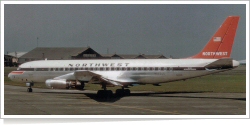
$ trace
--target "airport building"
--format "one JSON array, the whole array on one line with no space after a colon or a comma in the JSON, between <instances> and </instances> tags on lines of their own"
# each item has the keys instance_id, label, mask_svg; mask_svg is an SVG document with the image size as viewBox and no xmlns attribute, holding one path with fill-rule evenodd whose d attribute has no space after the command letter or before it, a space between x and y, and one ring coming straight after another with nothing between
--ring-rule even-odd
<instances>
[{"instance_id":1,"label":"airport building","mask_svg":"<svg viewBox=\"0 0 250 125\"><path fill-rule=\"evenodd\" d=\"M103 58L112 59L161 59L166 58L165 56L161 55L149 55L141 54L137 55L129 54L102 54Z\"/></svg>"},{"instance_id":2,"label":"airport building","mask_svg":"<svg viewBox=\"0 0 250 125\"><path fill-rule=\"evenodd\" d=\"M11 67L15 66L16 63L14 63L18 61L16 61L17 59L18 58L8 55L4 55L4 66L7 67Z\"/></svg>"},{"instance_id":3,"label":"airport building","mask_svg":"<svg viewBox=\"0 0 250 125\"><path fill-rule=\"evenodd\" d=\"M79 59L85 59L102 58L102 56L91 48L89 47L38 47L23 55L23 56L19 58L19 62L22 63L30 61L38 60L42 60L46 59L51 60L62 60Z\"/></svg>"},{"instance_id":4,"label":"airport building","mask_svg":"<svg viewBox=\"0 0 250 125\"><path fill-rule=\"evenodd\" d=\"M18 62L21 64L29 61L40 60L45 60L43 59L52 60L65 60L84 59L159 59L166 58L165 56L161 55L149 55L141 54L135 55L129 54L131 55L121 54L100 54L96 52L96 51L89 47L38 47L34 49L20 57Z\"/></svg>"},{"instance_id":5,"label":"airport building","mask_svg":"<svg viewBox=\"0 0 250 125\"><path fill-rule=\"evenodd\" d=\"M8 51L6 55L4 55L4 65L5 67L9 67L18 66L19 65L18 60L21 56L25 54L27 52L14 52L8 53Z\"/></svg>"}]
</instances>

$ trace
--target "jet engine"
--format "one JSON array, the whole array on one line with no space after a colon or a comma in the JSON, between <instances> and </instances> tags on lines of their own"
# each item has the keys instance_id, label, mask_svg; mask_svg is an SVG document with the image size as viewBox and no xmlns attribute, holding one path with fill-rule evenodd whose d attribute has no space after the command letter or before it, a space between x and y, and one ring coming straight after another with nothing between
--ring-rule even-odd
<instances>
[{"instance_id":1,"label":"jet engine","mask_svg":"<svg viewBox=\"0 0 250 125\"><path fill-rule=\"evenodd\" d=\"M75 80L58 79L57 79L49 79L45 81L45 83L48 88L57 89L66 89L73 88L81 90L84 88L84 83L81 83Z\"/></svg>"},{"instance_id":2,"label":"jet engine","mask_svg":"<svg viewBox=\"0 0 250 125\"><path fill-rule=\"evenodd\" d=\"M57 89L66 89L70 88L71 81L67 81L66 79L49 79L45 81L45 83L48 88Z\"/></svg>"}]
</instances>

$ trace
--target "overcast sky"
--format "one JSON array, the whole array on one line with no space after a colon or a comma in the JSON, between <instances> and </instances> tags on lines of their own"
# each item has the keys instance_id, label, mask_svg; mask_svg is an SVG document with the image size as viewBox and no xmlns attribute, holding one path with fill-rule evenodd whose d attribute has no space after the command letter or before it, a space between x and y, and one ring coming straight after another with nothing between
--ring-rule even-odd
<instances>
[{"instance_id":1,"label":"overcast sky","mask_svg":"<svg viewBox=\"0 0 250 125\"><path fill-rule=\"evenodd\" d=\"M75 5L31 5L4 5L4 52L27 52L37 47L38 40L38 47L85 47L89 46L101 54L106 54L109 48L109 54L115 53L120 54L162 54L168 57L171 55L176 58L188 57L200 52L226 18L231 15L240 15L240 20L231 57L238 60L246 59L246 6L244 5L193 5L171 5L169 4L159 5Z\"/></svg>"}]
</instances>

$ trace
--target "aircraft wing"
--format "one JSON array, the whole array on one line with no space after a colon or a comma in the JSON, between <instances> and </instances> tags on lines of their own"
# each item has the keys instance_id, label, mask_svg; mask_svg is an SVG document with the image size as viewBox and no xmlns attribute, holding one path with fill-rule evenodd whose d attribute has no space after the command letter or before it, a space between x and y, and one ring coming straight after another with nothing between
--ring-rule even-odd
<instances>
[{"instance_id":1,"label":"aircraft wing","mask_svg":"<svg viewBox=\"0 0 250 125\"><path fill-rule=\"evenodd\" d=\"M113 86L122 86L127 85L131 83L134 83L135 81L131 79L127 78L122 78L118 75L117 74L113 74L111 75L115 77L112 77L108 78L103 75L104 74L100 74L90 71L83 70L79 70L77 71L63 75L53 78L58 80L62 79L71 80L78 80L82 77L87 77L91 80L88 81L88 83L97 84L105 83L106 85Z\"/></svg>"},{"instance_id":2,"label":"aircraft wing","mask_svg":"<svg viewBox=\"0 0 250 125\"><path fill-rule=\"evenodd\" d=\"M77 79L79 77L86 76L84 77L88 76L86 77L91 77L90 81L88 82L91 83L95 83L93 84L98 83L106 83L107 85L116 86L123 86L122 83L122 81L110 79L109 78L105 78L103 75L96 73L95 73L91 71L76 71L75 70L74 75L76 78Z\"/></svg>"},{"instance_id":3,"label":"aircraft wing","mask_svg":"<svg viewBox=\"0 0 250 125\"><path fill-rule=\"evenodd\" d=\"M65 79L70 80L75 79L74 73L70 73L63 75L53 78L56 79Z\"/></svg>"}]
</instances>

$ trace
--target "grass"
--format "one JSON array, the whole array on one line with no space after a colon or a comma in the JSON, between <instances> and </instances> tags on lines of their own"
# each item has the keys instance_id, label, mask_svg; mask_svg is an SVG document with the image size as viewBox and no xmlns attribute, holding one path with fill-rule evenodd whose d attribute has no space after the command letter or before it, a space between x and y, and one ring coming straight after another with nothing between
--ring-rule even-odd
<instances>
[{"instance_id":1,"label":"grass","mask_svg":"<svg viewBox=\"0 0 250 125\"><path fill-rule=\"evenodd\" d=\"M237 68L236 69L224 72L206 76L198 78L191 79L184 81L180 81L172 82L164 84L161 84L161 86L145 85L141 85L130 87L131 92L132 91L144 91L165 92L201 92L222 93L245 93L246 91L246 68L245 66L241 66ZM6 85L25 86L25 84L23 83L14 82L12 81L7 77L8 73L16 69L17 68L5 67L4 72L4 81ZM90 90L100 90L101 86L99 85L87 84L85 88L85 89ZM45 84L35 84L34 87L37 88L46 88ZM120 87L108 87L108 89L113 91L114 93L116 89L120 89Z\"/></svg>"}]
</instances>

